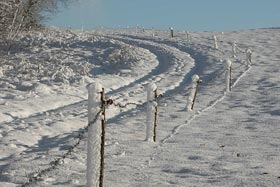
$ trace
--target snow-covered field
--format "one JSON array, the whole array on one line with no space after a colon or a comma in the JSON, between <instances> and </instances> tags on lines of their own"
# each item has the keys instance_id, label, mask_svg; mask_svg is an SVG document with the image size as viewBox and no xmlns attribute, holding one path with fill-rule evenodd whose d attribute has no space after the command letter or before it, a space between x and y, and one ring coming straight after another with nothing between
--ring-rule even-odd
<instances>
[{"instance_id":1,"label":"snow-covered field","mask_svg":"<svg viewBox=\"0 0 280 187\"><path fill-rule=\"evenodd\" d=\"M44 32L32 32L21 35L18 39L22 45L14 46L9 54L1 52L0 65L0 187L21 186L56 186L86 186L86 149L87 135L83 138L79 136L87 125L87 92L86 85L94 81L101 83L105 89L106 98L112 98L116 104L128 106L123 108L112 105L107 107L107 117L105 159L105 186L123 187L150 187L221 186L225 187L242 186L263 186L276 187L280 185L280 29L264 29L218 32L175 32L175 37L171 39L169 31L157 30L138 31L134 29L88 31L56 30L52 29ZM146 85L151 82L157 85L159 93L164 95L158 100L158 127L156 143L146 142ZM197 73L203 82L199 86L197 99L192 112L185 109L191 86L191 77ZM226 92L225 59L232 59L232 92ZM245 51L248 47L253 51L252 64L247 64ZM232 41L237 43L237 53L235 58L232 57ZM214 48L213 34L218 38L218 49ZM58 167L52 168L59 160ZM28 183L29 179L36 180ZM72 152L71 147L76 144ZM38 177L43 170L43 175Z\"/></svg>"}]
</instances>

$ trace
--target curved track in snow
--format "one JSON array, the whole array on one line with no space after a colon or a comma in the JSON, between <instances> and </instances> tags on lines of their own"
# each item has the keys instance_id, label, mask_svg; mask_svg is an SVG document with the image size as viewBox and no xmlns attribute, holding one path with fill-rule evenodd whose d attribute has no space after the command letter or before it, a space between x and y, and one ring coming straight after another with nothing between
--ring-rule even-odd
<instances>
[{"instance_id":1,"label":"curved track in snow","mask_svg":"<svg viewBox=\"0 0 280 187\"><path fill-rule=\"evenodd\" d=\"M230 52L224 53L221 57L221 53L213 50L210 45L204 45L193 42L189 43L168 39L157 39L143 36L143 37L128 35L105 35L104 37L149 50L156 58L154 68L137 78L133 81L125 85L120 85L106 93L108 98L112 96L117 102L122 103L134 102L139 106L144 106L146 97L145 85L153 81L158 86L159 92L163 94L163 98L159 100L159 107L163 107L162 112L159 116L159 120L170 124L159 128L160 134L158 138L159 144L152 146L140 144L140 147L146 149L148 156L136 164L143 163L138 166L126 166L140 175L132 176L136 179L138 176L142 180L149 180L148 173L145 173L145 169L149 168L155 158L159 154L158 150L167 143L177 134L181 127L190 124L192 120L200 116L200 114L208 110L224 98L223 89L224 81L214 78L225 70L222 61ZM29 147L20 154L21 158L16 159L17 165L15 166L5 166L14 172L18 166L25 167L32 160L37 166L46 164L66 149L68 144L74 139L80 128L77 128L75 131L49 138L39 137L38 141L40 144ZM110 113L108 119L109 125L108 156L114 159L122 159L122 156L127 154L123 145L118 146L119 141L125 144L125 140L118 140L114 131L119 128L118 132L127 133L126 130L133 134L134 131L138 132L142 128L138 124L130 129L111 124L121 121L125 118L135 117L135 120L142 124L144 130L145 116L145 108L139 109L132 107L127 110L120 112L119 109L108 109ZM87 115L86 107L87 101L82 99L82 101L50 110L44 113L36 114L30 117L15 119L10 123L17 123L23 121L26 123L31 123L35 121L44 125L40 128L47 128L51 124L58 123L62 121L72 120L86 122L85 116ZM201 113L195 114L186 114L183 110L185 103L183 102L176 104L179 101L186 101L190 85L190 79L193 74L199 74L205 83L200 89L206 96L201 95L197 104L197 110ZM85 169L82 163L85 159L84 144L79 147L80 152L73 154L78 160L77 172L81 176ZM43 150L54 151L47 158L44 164L37 160L35 152L42 154ZM24 182L25 178L25 173L30 173L34 172L33 168L28 168L22 173L18 173L18 178L16 182ZM164 106L170 106L175 107L174 113L170 114L164 113ZM139 145L139 140L144 136L142 131L136 138L135 146ZM172 118L181 118L180 124L172 125ZM72 171L67 167L74 167L76 163L72 163L66 162L64 167L68 168L70 173ZM51 185L52 180L36 185L38 186ZM17 133L23 129L16 128L6 133ZM55 174L64 181L62 174L59 171ZM133 135L124 135L125 139L134 137ZM236 72L235 76L245 75L244 73ZM169 95L177 95L175 99L168 98ZM202 97L208 97L213 94L213 99L205 99ZM48 141L53 141L54 143L48 147ZM47 117L51 122L44 122ZM32 134L32 125L29 128ZM131 149L137 153L137 150ZM136 115L141 113L141 116ZM211 82L213 79L215 83Z\"/></svg>"}]
</instances>

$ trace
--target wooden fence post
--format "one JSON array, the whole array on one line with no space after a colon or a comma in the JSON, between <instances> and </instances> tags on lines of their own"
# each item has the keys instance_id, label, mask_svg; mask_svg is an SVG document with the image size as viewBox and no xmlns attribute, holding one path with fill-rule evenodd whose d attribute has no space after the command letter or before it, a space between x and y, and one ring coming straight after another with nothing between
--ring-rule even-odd
<instances>
[{"instance_id":1,"label":"wooden fence post","mask_svg":"<svg viewBox=\"0 0 280 187\"><path fill-rule=\"evenodd\" d=\"M232 58L236 58L236 43L234 41L232 44Z\"/></svg>"},{"instance_id":2,"label":"wooden fence post","mask_svg":"<svg viewBox=\"0 0 280 187\"><path fill-rule=\"evenodd\" d=\"M99 187L103 187L104 173L104 168L105 148L105 124L106 126L105 122L106 118L105 113L105 108L106 102L104 88L102 88L101 97L101 107L102 113L101 111L102 116L101 125L102 130L101 137L101 146L100 153L101 157L100 164L100 172Z\"/></svg>"},{"instance_id":3,"label":"wooden fence post","mask_svg":"<svg viewBox=\"0 0 280 187\"><path fill-rule=\"evenodd\" d=\"M101 140L100 136L101 134L101 126L97 124L93 124L95 116L97 115L100 110L100 94L102 91L102 86L98 83L92 83L87 86L88 92L88 125L89 125L88 129L87 150L87 187L95 187L98 185L100 173L99 169L100 165L100 159L99 161L100 156Z\"/></svg>"},{"instance_id":4,"label":"wooden fence post","mask_svg":"<svg viewBox=\"0 0 280 187\"><path fill-rule=\"evenodd\" d=\"M146 141L156 140L154 139L157 138L153 136L154 138L151 137L152 129L152 125L155 125L157 120L157 118L155 115L154 117L152 116L156 114L157 110L156 108L157 104L157 101L156 103L154 96L155 98L155 92L156 94L157 87L154 83L150 83L149 85L148 83L146 90L147 88L147 111L146 128ZM155 129L157 127L154 127L154 131Z\"/></svg>"},{"instance_id":5,"label":"wooden fence post","mask_svg":"<svg viewBox=\"0 0 280 187\"><path fill-rule=\"evenodd\" d=\"M201 80L197 80L196 84L197 83L196 85L194 97L192 102L192 106L191 109L193 110L195 102L197 95L198 90L198 86L201 82Z\"/></svg>"},{"instance_id":6,"label":"wooden fence post","mask_svg":"<svg viewBox=\"0 0 280 187\"><path fill-rule=\"evenodd\" d=\"M190 32L188 31L186 32L187 36L187 42L190 43L191 41Z\"/></svg>"},{"instance_id":7,"label":"wooden fence post","mask_svg":"<svg viewBox=\"0 0 280 187\"><path fill-rule=\"evenodd\" d=\"M230 60L226 60L226 66L227 70L226 75L226 91L229 92L232 90L232 82L231 78L232 80L232 74L231 76L232 72L232 61Z\"/></svg>"},{"instance_id":8,"label":"wooden fence post","mask_svg":"<svg viewBox=\"0 0 280 187\"><path fill-rule=\"evenodd\" d=\"M156 142L157 130L157 122L158 108L157 104L155 106L154 119L154 132L153 141ZM158 97L157 92L157 88L154 92L154 99L156 103L157 103L157 99Z\"/></svg>"},{"instance_id":9,"label":"wooden fence post","mask_svg":"<svg viewBox=\"0 0 280 187\"><path fill-rule=\"evenodd\" d=\"M246 51L246 59L247 63L251 64L252 62L252 51L248 48Z\"/></svg>"},{"instance_id":10,"label":"wooden fence post","mask_svg":"<svg viewBox=\"0 0 280 187\"><path fill-rule=\"evenodd\" d=\"M213 36L214 44L214 49L218 49L218 45L217 38L214 34Z\"/></svg>"},{"instance_id":11,"label":"wooden fence post","mask_svg":"<svg viewBox=\"0 0 280 187\"><path fill-rule=\"evenodd\" d=\"M186 107L187 112L188 111L192 111L194 107L194 105L197 95L198 89L198 85L202 82L199 78L199 76L195 74L194 76L193 74L192 81L192 85L190 95L189 95Z\"/></svg>"},{"instance_id":12,"label":"wooden fence post","mask_svg":"<svg viewBox=\"0 0 280 187\"><path fill-rule=\"evenodd\" d=\"M172 39L174 36L174 30L171 26L170 29L170 33Z\"/></svg>"}]
</instances>

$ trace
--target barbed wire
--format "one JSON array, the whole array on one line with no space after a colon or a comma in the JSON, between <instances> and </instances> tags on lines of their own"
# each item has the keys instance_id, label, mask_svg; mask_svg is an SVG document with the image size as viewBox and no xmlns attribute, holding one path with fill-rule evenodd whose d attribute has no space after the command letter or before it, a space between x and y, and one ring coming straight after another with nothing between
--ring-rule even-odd
<instances>
[{"instance_id":1,"label":"barbed wire","mask_svg":"<svg viewBox=\"0 0 280 187\"><path fill-rule=\"evenodd\" d=\"M130 102L128 103L123 104L119 103L113 103L115 107L118 107L124 109L122 108L127 108L128 106L133 105L137 107L138 106L140 106L144 104L132 103L134 102Z\"/></svg>"},{"instance_id":2,"label":"barbed wire","mask_svg":"<svg viewBox=\"0 0 280 187\"><path fill-rule=\"evenodd\" d=\"M133 105L137 107L142 106L143 106L148 102L145 102L141 104L131 102L123 104L119 103L115 103L112 99L108 99L110 100L107 100L107 104L110 103L109 105L113 105L112 104L116 107L118 107L122 109L127 107ZM178 92L175 92L171 94L166 94L162 93L157 96L157 99L163 98L167 98L172 97L176 95L181 95L179 94L185 93L196 87L190 86ZM224 69L223 71L215 76L208 80L207 81L207 82L202 80L201 85L201 86L205 86L211 83L217 79L218 78L222 76L227 70L228 69Z\"/></svg>"},{"instance_id":3,"label":"barbed wire","mask_svg":"<svg viewBox=\"0 0 280 187\"><path fill-rule=\"evenodd\" d=\"M244 67L244 64L240 64L239 66L231 68L233 69L233 70L241 68L243 65Z\"/></svg>"},{"instance_id":4,"label":"barbed wire","mask_svg":"<svg viewBox=\"0 0 280 187\"><path fill-rule=\"evenodd\" d=\"M243 49L239 48L241 47L236 46L236 50L242 53L246 53L245 54L247 53L246 50L244 52Z\"/></svg>"},{"instance_id":5,"label":"barbed wire","mask_svg":"<svg viewBox=\"0 0 280 187\"><path fill-rule=\"evenodd\" d=\"M176 95L180 95L180 94L188 92L191 88L192 90L192 87L186 87L186 89L176 92L170 94L166 94L162 93L158 95L160 96L156 97L160 99L161 98L165 98L172 97Z\"/></svg>"},{"instance_id":6,"label":"barbed wire","mask_svg":"<svg viewBox=\"0 0 280 187\"><path fill-rule=\"evenodd\" d=\"M77 137L78 141L75 143L63 154L61 156L54 159L49 163L49 167L45 169L39 170L38 172L34 173L32 177L29 178L27 182L26 182L20 187L26 187L30 185L39 181L43 176L52 171L58 168L58 166L63 164L66 157L70 155L71 155L75 148L79 145L81 141L85 136L85 134L90 126L97 122L99 116L102 111L101 109L96 115L93 120L93 121L89 122L88 125L81 130ZM142 104L131 102L130 102L123 104L119 103L115 103L112 99L110 99L106 101L106 105L112 105L121 109L127 108L129 106L133 106L140 107L144 106L147 102L141 103ZM166 98L181 94L183 92L187 92L190 90L196 88L192 86L191 86L179 92L175 92L171 94L165 95L167 94L159 94L155 100L161 98ZM227 70L228 69L224 69L223 71L210 79L207 80L207 82L202 81L200 86L204 86L208 85L224 74ZM240 51L238 52L246 53L246 51L244 51L238 47L235 48ZM220 49L217 50L222 53L224 55L227 53ZM238 69L244 65L245 64L242 64L237 67L234 67L234 69ZM223 42L225 41L221 41L219 42ZM206 46L208 45L203 45Z\"/></svg>"},{"instance_id":7,"label":"barbed wire","mask_svg":"<svg viewBox=\"0 0 280 187\"><path fill-rule=\"evenodd\" d=\"M244 46L244 44L238 42L234 42L236 44L237 45L236 48L237 50L238 48L239 52L244 53L246 53L246 51L243 51L242 48L238 47L238 45L241 46L243 45ZM220 43L224 43L225 45L225 43L230 45L230 44L234 43L229 41L219 40L217 41ZM203 37L203 36L199 38L204 39L208 41L215 41L210 37ZM246 48L247 48L249 47L244 47ZM206 44L205 46L207 46Z\"/></svg>"},{"instance_id":8,"label":"barbed wire","mask_svg":"<svg viewBox=\"0 0 280 187\"><path fill-rule=\"evenodd\" d=\"M207 82L201 84L201 86L206 86L210 84L216 80L217 79L221 77L227 70L228 69L224 69L222 72L209 79Z\"/></svg>"},{"instance_id":9,"label":"barbed wire","mask_svg":"<svg viewBox=\"0 0 280 187\"><path fill-rule=\"evenodd\" d=\"M212 83L223 75L224 75L226 71L228 71L229 70L225 69L224 70L211 78L206 81L201 80L203 81L200 84L200 86L207 86ZM179 94L185 93L196 87L190 86L185 89L179 92L175 92L171 94L159 94L157 98L167 98L172 97L176 95L181 95ZM143 106L148 102L145 102L141 104L130 102L128 103L123 104L119 103L114 103L112 104L116 107L122 108L120 109L126 108L131 105L133 105L137 107L142 106ZM238 66L233 68L234 69L238 69L243 66L245 65L243 64L242 64ZM108 101L107 102L108 104Z\"/></svg>"},{"instance_id":10,"label":"barbed wire","mask_svg":"<svg viewBox=\"0 0 280 187\"><path fill-rule=\"evenodd\" d=\"M114 103L115 102L111 99L107 100L107 103L110 103L111 106L112 104L116 107L118 107L122 109L127 107L131 105L133 105L137 107L142 106L143 106L148 102L145 102L141 104L131 102L123 104L119 103ZM184 90L177 92L175 92L171 94L166 94L162 93L157 96L157 99L164 98L172 97L176 95L181 95L179 94L185 93L196 87L190 86L188 88L187 86ZM204 86L209 84L224 74L227 70L227 68L220 73L210 79L206 82L202 80L201 85ZM111 103L112 101L113 103Z\"/></svg>"},{"instance_id":11,"label":"barbed wire","mask_svg":"<svg viewBox=\"0 0 280 187\"><path fill-rule=\"evenodd\" d=\"M26 187L30 185L39 181L43 176L52 171L56 169L58 166L63 164L66 157L70 155L71 155L75 148L79 145L81 141L85 136L85 134L90 126L97 122L99 116L102 111L101 109L96 115L92 121L88 123L88 125L79 133L77 137L78 141L71 146L67 151L67 152L61 155L61 156L54 159L49 163L49 167L48 167L45 169L39 170L38 172L34 173L32 177L29 178L27 182L26 182L20 187Z\"/></svg>"}]
</instances>

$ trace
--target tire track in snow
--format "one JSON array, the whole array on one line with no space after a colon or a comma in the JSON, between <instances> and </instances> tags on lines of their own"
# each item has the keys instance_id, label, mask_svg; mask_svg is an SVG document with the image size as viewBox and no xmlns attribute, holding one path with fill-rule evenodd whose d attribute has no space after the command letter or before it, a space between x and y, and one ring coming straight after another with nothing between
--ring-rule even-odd
<instances>
[{"instance_id":1,"label":"tire track in snow","mask_svg":"<svg viewBox=\"0 0 280 187\"><path fill-rule=\"evenodd\" d=\"M113 94L124 90L133 89L134 85L140 84L149 80L154 80L152 79L166 72L175 72L184 68L182 56L186 56L186 59L191 59L186 52L180 50L173 46L169 46L165 44L157 44L154 42L149 42L136 40L132 40L128 38L117 38L117 40L123 40L121 41L131 42L138 46L140 46L144 48L149 49L153 48L152 52L157 51L156 55L159 57L160 65L158 68L153 71L148 75L146 75L138 80L127 85L119 88L115 90L109 92L108 94ZM171 134L161 141L162 146L170 139L178 133L182 127L191 124L192 121L198 117L204 112L205 112L213 107L222 100L223 100L226 95L224 95L218 99L211 105L205 108L199 113L194 115L184 124L178 126L173 129ZM186 83L186 77L190 77L189 72L183 76L181 76L181 80L173 88L165 90L165 92L169 92L173 89L175 93L179 88L184 86ZM85 106L86 101L81 101L81 102L73 104L70 106L63 106L70 110L74 107L78 109ZM154 79L158 84L164 85L165 83L163 79ZM173 67L169 63L169 59L173 60ZM237 80L234 85L243 77L240 76ZM162 63L165 63L166 66L162 67ZM85 114L82 111L81 115ZM245 75L244 73L241 75Z\"/></svg>"},{"instance_id":2,"label":"tire track in snow","mask_svg":"<svg viewBox=\"0 0 280 187\"><path fill-rule=\"evenodd\" d=\"M170 72L169 69L171 69L177 63L171 64L170 62L175 60L177 56L167 50L159 46L156 47L154 47L154 52L156 52L158 57L162 57L159 64L153 69L151 71L140 78L126 85L120 87L111 91L107 92L107 96L113 96L113 94L116 94L125 90L126 91L129 89L133 90L134 86L137 85L141 84L146 83L156 77L166 72ZM87 100L83 100L78 102L63 106L53 109L42 112L39 113L34 115L30 115L29 117L20 118L16 118L12 121L0 123L3 124L12 123L16 123L22 121L28 122L29 121L38 121L44 119L50 115L54 116L59 114L62 113L67 114L63 116L66 117L69 115L79 116L85 114L82 112L81 114L81 108L84 108L87 103ZM181 69L183 65L179 66L179 68L177 64L177 69ZM153 46L151 45L146 48L150 48ZM74 113L73 111L74 108Z\"/></svg>"},{"instance_id":3,"label":"tire track in snow","mask_svg":"<svg viewBox=\"0 0 280 187\"><path fill-rule=\"evenodd\" d=\"M52 109L33 114L30 115L26 117L18 118L13 117L12 121L5 122L1 122L0 125L16 124L19 123L23 122L27 123L35 121L42 121L47 118L51 118L53 122L61 121L61 117L66 118L70 116L73 117L79 117L83 116L87 114L87 113L88 112L81 109L86 108L87 102L87 100L83 100L77 102L62 106ZM132 86L134 84L130 84L126 85L121 85L120 87L106 93L106 94L110 96L114 94L118 94L120 92L124 90L124 88L128 88ZM142 79L145 79L145 74L144 77L140 77L138 81L141 82ZM159 69L160 65L158 64L155 68L155 69ZM21 128L20 128L20 130L25 130ZM133 82L137 82L137 79L136 81Z\"/></svg>"},{"instance_id":4,"label":"tire track in snow","mask_svg":"<svg viewBox=\"0 0 280 187\"><path fill-rule=\"evenodd\" d=\"M189 43L185 43L181 41L173 40L166 40L159 38L153 38L147 37L147 38L139 36L129 35L122 35L124 36L135 40L146 41L147 41L161 45L169 46L175 48L183 53L188 53L191 57L191 58L195 60L195 65L191 70L185 77L184 81L181 82L181 90L184 91L184 87L191 82L191 76L195 74L198 74L203 81L206 82L214 78L220 72L224 71L224 65L221 63L213 63L213 61L219 62L220 61L219 57L214 56L210 53L212 49L213 50L211 46L209 46L201 44L193 43L190 45ZM174 93L178 92L180 90L176 87L171 94ZM209 71L210 70L213 72L209 73L205 73L202 71ZM212 58L216 58L214 60L210 58L209 57L210 55ZM218 50L214 50L215 53ZM210 61L210 63L206 62ZM170 94L170 92L166 93Z\"/></svg>"},{"instance_id":5,"label":"tire track in snow","mask_svg":"<svg viewBox=\"0 0 280 187\"><path fill-rule=\"evenodd\" d=\"M126 35L124 36L114 37L114 39L118 40L150 50L153 53L158 57L159 61L170 66L168 70L164 72L158 73L153 75L153 78L149 80L155 82L159 89L162 94L171 94L176 92L179 90L183 91L190 82L190 77L193 75L197 68L194 62L193 58L191 58L190 54L186 53L187 52L182 51L175 47L163 44L159 44L153 41L146 40L142 39L136 39L132 37ZM172 59L167 57L171 55ZM158 82L157 79L161 79Z\"/></svg>"},{"instance_id":6,"label":"tire track in snow","mask_svg":"<svg viewBox=\"0 0 280 187\"><path fill-rule=\"evenodd\" d=\"M157 44L150 42L146 43L137 41L133 41L136 46L148 49L157 56L159 61L159 65L149 73L141 78L125 86L119 88L108 93L108 95L116 92L130 89L130 90L134 91L138 89L137 85L145 83L148 83L148 81L152 81L157 83L162 88L167 88L161 91L165 92L169 91L173 89L177 89L185 84L186 76L189 77L190 70L193 65L186 62L194 62L190 55L175 48L169 46L165 46L161 44ZM132 42L132 39L123 39L122 37L121 41ZM142 89L140 95L147 95ZM183 73L176 74L177 71L183 71ZM137 98L137 94L134 93L132 96ZM112 39L121 40L118 38L114 38ZM165 78L157 78L160 76ZM174 84L174 82L175 81L178 83Z\"/></svg>"},{"instance_id":7,"label":"tire track in snow","mask_svg":"<svg viewBox=\"0 0 280 187\"><path fill-rule=\"evenodd\" d=\"M153 52L155 52L158 57L159 61L159 65L149 73L143 77L129 84L130 85L123 86L115 90L108 92L108 96L128 89L135 91L134 86L142 83L147 83L148 81L152 81L156 82L164 87L168 88L164 91L167 91L171 89L175 89L181 83L185 76L180 74L176 74L176 71L181 71L188 72L190 68L186 65L185 61L189 61L189 62L193 61L187 53L183 53L176 49L171 47L163 47L160 45L146 44L142 44L149 48L153 48ZM15 123L19 121L23 121L28 122L44 120L46 117L52 119L52 123L56 123L57 116L56 115L60 113L64 113L64 118L68 118L68 116L72 114L76 116L73 117L79 117L87 112L80 111L80 108L85 108L86 102L88 101L82 101L77 103L76 103L65 106L55 109L49 110L49 111L25 118L20 118L16 119L12 122L8 123ZM178 81L178 83L174 85L174 80ZM28 148L28 152L32 152L32 150ZM146 93L141 90L141 94ZM133 96L138 96L134 92ZM159 78L156 78L161 75L163 77ZM163 79L164 76L167 79ZM48 114L51 113L51 116ZM171 80L168 79L169 77Z\"/></svg>"}]
</instances>

